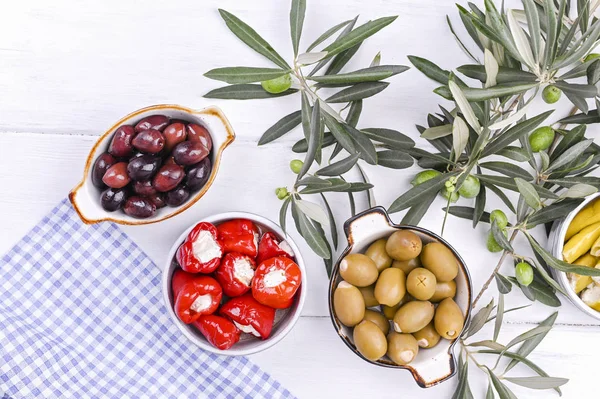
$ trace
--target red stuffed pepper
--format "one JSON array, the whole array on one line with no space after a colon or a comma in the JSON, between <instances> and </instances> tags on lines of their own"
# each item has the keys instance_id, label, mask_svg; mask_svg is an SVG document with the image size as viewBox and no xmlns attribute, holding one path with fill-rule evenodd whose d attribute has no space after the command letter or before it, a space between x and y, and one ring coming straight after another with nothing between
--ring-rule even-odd
<instances>
[{"instance_id":1,"label":"red stuffed pepper","mask_svg":"<svg viewBox=\"0 0 600 399\"><path fill-rule=\"evenodd\" d=\"M252 293L255 299L262 304L278 309L289 308L292 304L293 298L301 283L301 272L299 267L295 262L288 258L284 257L276 257L267 260L261 263L256 270L252 284Z\"/></svg>"},{"instance_id":2,"label":"red stuffed pepper","mask_svg":"<svg viewBox=\"0 0 600 399\"><path fill-rule=\"evenodd\" d=\"M236 326L242 331L263 339L268 339L272 329L275 315L275 310L256 301L250 293L248 293L242 296L233 298L223 305L220 310L221 314L230 318Z\"/></svg>"},{"instance_id":3,"label":"red stuffed pepper","mask_svg":"<svg viewBox=\"0 0 600 399\"><path fill-rule=\"evenodd\" d=\"M196 225L188 235L186 239L176 252L176 259L183 270L192 273L211 273L219 266L221 257L223 253L223 245L218 236L218 232L215 226L210 223L202 222Z\"/></svg>"},{"instance_id":4,"label":"red stuffed pepper","mask_svg":"<svg viewBox=\"0 0 600 399\"><path fill-rule=\"evenodd\" d=\"M287 243L288 242L278 240L275 234L268 232L262 236L259 243L258 250L257 264L259 264L268 259L275 257L282 256L290 258L293 258L294 254L291 248Z\"/></svg>"},{"instance_id":5,"label":"red stuffed pepper","mask_svg":"<svg viewBox=\"0 0 600 399\"><path fill-rule=\"evenodd\" d=\"M191 274L181 270L177 270L174 274L172 280L172 284L173 296L175 301L174 310L180 320L187 324L194 322L202 315L215 313L222 299L222 290L217 281L213 278L208 276Z\"/></svg>"},{"instance_id":6,"label":"red stuffed pepper","mask_svg":"<svg viewBox=\"0 0 600 399\"><path fill-rule=\"evenodd\" d=\"M219 238L223 244L224 252L235 252L247 255L253 258L256 258L258 250L258 229L252 221L245 219L235 219L222 223L217 227Z\"/></svg>"},{"instance_id":7,"label":"red stuffed pepper","mask_svg":"<svg viewBox=\"0 0 600 399\"><path fill-rule=\"evenodd\" d=\"M233 322L223 317L211 314L212 315L203 315L196 321L193 324L204 336L212 345L219 349L224 350L231 348L236 343L239 341L242 332L235 326Z\"/></svg>"},{"instance_id":8,"label":"red stuffed pepper","mask_svg":"<svg viewBox=\"0 0 600 399\"><path fill-rule=\"evenodd\" d=\"M215 277L220 284L225 294L230 297L234 297L242 295L250 290L251 282L254 275L254 269L256 269L256 265L253 260L249 256L237 253L227 253L223 258L220 265L215 273Z\"/></svg>"}]
</instances>

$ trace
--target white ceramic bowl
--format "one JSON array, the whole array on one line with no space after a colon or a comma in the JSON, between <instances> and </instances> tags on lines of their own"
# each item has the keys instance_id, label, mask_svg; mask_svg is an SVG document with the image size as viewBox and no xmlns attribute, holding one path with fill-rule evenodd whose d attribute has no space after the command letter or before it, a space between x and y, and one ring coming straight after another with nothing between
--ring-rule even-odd
<instances>
[{"instance_id":1,"label":"white ceramic bowl","mask_svg":"<svg viewBox=\"0 0 600 399\"><path fill-rule=\"evenodd\" d=\"M563 260L562 254L564 245L564 240L568 227L575 216L587 205L600 197L600 194L595 194L586 197L584 201L564 218L553 223L550 233L548 242L548 246L552 252L553 256L558 259ZM569 282L566 273L550 267L550 271L555 279L564 290L569 300L581 311L594 318L600 320L600 313L586 305L574 291Z\"/></svg>"},{"instance_id":2,"label":"white ceramic bowl","mask_svg":"<svg viewBox=\"0 0 600 399\"><path fill-rule=\"evenodd\" d=\"M464 327L459 336L463 333L469 324L472 305L472 287L469 272L462 258L445 240L430 231L416 226L396 225L390 219L385 209L381 207L375 207L357 215L345 222L344 228L348 241L348 246L339 258L334 266L329 288L329 309L334 328L347 347L365 361L378 366L408 370L419 386L425 388L433 386L450 378L456 373L457 365L453 351L458 339L451 341L443 339L434 347L429 349L420 349L418 354L414 361L405 366L397 365L385 356L377 361L368 360L359 352L354 344L352 336L352 329L343 325L338 319L333 308L333 294L337 286L342 279L339 273L339 267L341 260L349 253L364 253L370 244L381 238L387 237L399 230L409 230L419 235L424 243L433 242L440 242L452 251L458 261L459 271L455 280L457 287L455 301L462 311L465 319Z\"/></svg>"},{"instance_id":3,"label":"white ceramic bowl","mask_svg":"<svg viewBox=\"0 0 600 399\"><path fill-rule=\"evenodd\" d=\"M198 221L180 235L169 252L162 276L162 288L165 305L170 316L181 332L192 342L199 347L207 351L221 355L237 356L250 354L259 352L269 348L284 338L291 330L300 317L307 293L307 279L305 266L298 247L290 237L286 235L280 227L269 219L251 213L241 212L228 212L207 217ZM197 329L180 321L173 310L174 300L171 285L172 274L179 266L174 258L178 248L196 224L200 222L208 222L217 225L228 220L241 218L251 220L264 232L270 231L280 239L286 241L293 250L295 261L298 265L302 273L301 285L296 294L293 305L287 309L277 310L274 325L270 337L264 341L243 333L240 341L227 350L220 350L211 345Z\"/></svg>"},{"instance_id":4,"label":"white ceramic bowl","mask_svg":"<svg viewBox=\"0 0 600 399\"><path fill-rule=\"evenodd\" d=\"M222 154L225 148L234 141L235 135L228 120L219 108L212 106L199 110L195 110L178 105L155 105L135 111L121 119L100 136L88 156L82 180L69 194L70 200L84 223L91 224L108 221L126 225L141 225L159 222L174 216L189 208L206 193L216 178ZM174 119L180 119L201 125L207 128L213 141L213 148L210 155L212 166L211 174L207 182L201 190L196 192L182 205L178 207L166 207L159 209L152 217L144 219L137 219L127 215L123 211L107 212L101 207L100 200L101 191L91 183L92 166L99 155L106 152L115 130L122 125L134 125L144 117L158 114L162 114Z\"/></svg>"}]
</instances>

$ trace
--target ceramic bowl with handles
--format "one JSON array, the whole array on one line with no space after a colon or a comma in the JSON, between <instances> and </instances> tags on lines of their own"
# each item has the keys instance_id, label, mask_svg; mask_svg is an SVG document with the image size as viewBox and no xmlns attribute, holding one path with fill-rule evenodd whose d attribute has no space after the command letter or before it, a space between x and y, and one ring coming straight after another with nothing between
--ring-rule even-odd
<instances>
[{"instance_id":1,"label":"ceramic bowl with handles","mask_svg":"<svg viewBox=\"0 0 600 399\"><path fill-rule=\"evenodd\" d=\"M387 237L399 230L409 230L418 235L424 243L438 242L450 249L458 261L459 267L458 274L455 280L457 287L455 301L462 311L465 319L465 325L463 332L468 324L472 307L472 286L469 272L464 261L457 252L443 239L430 231L420 227L394 224L390 219L385 209L381 207L375 207L357 215L347 221L343 226L348 240L348 245L333 267L332 276L329 287L329 310L334 328L347 347L364 360L377 366L407 370L411 372L418 385L424 388L433 386L452 377L456 372L457 364L453 350L457 340L450 341L443 339L434 347L429 349L420 348L417 357L408 365L402 366L394 363L386 357L373 361L367 359L360 354L353 342L352 329L343 325L336 316L333 307L333 294L337 286L342 280L339 271L341 260L347 255L353 253L362 253L376 240Z\"/></svg>"},{"instance_id":2,"label":"ceramic bowl with handles","mask_svg":"<svg viewBox=\"0 0 600 399\"><path fill-rule=\"evenodd\" d=\"M168 313L181 332L194 344L202 349L219 355L238 356L260 352L271 347L283 339L292 329L300 317L307 294L307 279L305 265L299 249L293 240L274 222L261 216L246 212L227 212L204 218L197 222L207 222L217 225L232 219L244 219L251 220L260 229L261 233L270 232L275 234L279 240L285 240L293 252L295 261L302 273L301 285L296 293L291 307L277 310L273 327L271 334L265 341L252 337L248 334L243 334L239 342L227 350L220 350L211 345L201 333L194 327L184 323L178 318L173 309L174 299L171 284L173 274L179 266L175 258L176 251L196 224L195 223L182 233L174 243L169 253L163 270L162 281L162 289L164 302Z\"/></svg>"},{"instance_id":3,"label":"ceramic bowl with handles","mask_svg":"<svg viewBox=\"0 0 600 399\"><path fill-rule=\"evenodd\" d=\"M206 193L216 178L223 151L235 140L235 134L229 122L221 110L217 107L212 106L199 110L195 110L178 105L163 105L150 106L133 112L118 121L101 135L88 155L82 179L70 193L68 197L84 223L91 224L108 221L126 225L142 225L159 222L174 216L188 209ZM123 125L134 125L144 117L158 114L164 115L172 119L178 119L204 126L208 131L213 141L213 148L210 154L212 167L211 173L207 182L198 192L192 193L187 202L177 207L165 207L157 210L154 215L146 219L136 219L120 211L108 212L102 208L100 201L101 191L92 184L91 177L93 164L99 155L106 152L113 135L117 128Z\"/></svg>"}]
</instances>

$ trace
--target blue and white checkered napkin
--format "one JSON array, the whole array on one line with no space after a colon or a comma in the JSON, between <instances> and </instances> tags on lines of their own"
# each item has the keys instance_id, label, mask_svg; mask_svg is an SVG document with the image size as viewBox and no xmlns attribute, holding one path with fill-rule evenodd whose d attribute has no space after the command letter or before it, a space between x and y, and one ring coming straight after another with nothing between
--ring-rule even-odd
<instances>
[{"instance_id":1,"label":"blue and white checkered napkin","mask_svg":"<svg viewBox=\"0 0 600 399\"><path fill-rule=\"evenodd\" d=\"M144 253L114 224L105 223L89 226L83 224L67 201L63 201L0 260L0 397L11 398L130 398L154 397L165 398L239 398L284 398L293 397L284 387L244 357L222 357L202 351L187 341L171 321L164 308L160 286L160 271Z\"/></svg>"}]
</instances>

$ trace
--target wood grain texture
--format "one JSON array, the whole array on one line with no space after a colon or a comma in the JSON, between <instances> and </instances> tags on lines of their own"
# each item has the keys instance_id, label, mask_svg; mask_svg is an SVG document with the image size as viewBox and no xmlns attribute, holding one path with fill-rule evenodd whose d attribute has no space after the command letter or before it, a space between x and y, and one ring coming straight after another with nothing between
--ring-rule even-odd
<instances>
[{"instance_id":1,"label":"wood grain texture","mask_svg":"<svg viewBox=\"0 0 600 399\"><path fill-rule=\"evenodd\" d=\"M178 234L201 217L223 211L246 210L277 220L280 203L273 194L276 187L292 185L294 177L287 164L296 156L289 147L303 135L298 129L266 147L255 146L262 132L282 116L299 108L299 97L247 102L202 99L202 94L221 85L201 75L214 67L241 65L271 67L270 62L251 51L229 32L218 15L217 7L229 10L253 26L288 60L292 57L288 26L289 1L259 0L250 3L232 0L126 2L114 0L99 2L56 0L52 2L36 1L7 3L0 17L0 186L0 254L6 251L66 195L81 177L84 159L98 135L120 117L138 108L157 103L175 103L198 108L214 103L225 110L239 138L225 153L219 176L206 197L184 214L155 226L123 228L159 266L165 262L165 254ZM293 332L279 346L251 357L301 398L332 397L355 398L396 393L404 397L450 398L456 380L427 390L419 389L408 373L369 366L346 349L331 326L326 306L327 280L323 265L292 228L291 235L299 245L307 263L310 293L302 317ZM387 15L400 15L397 21L366 42L346 70L365 67L380 49L383 63L408 64L407 55L425 56L447 69L469 61L458 50L444 20L447 13L458 26L454 2L434 0L343 0L309 1L301 50L332 25L360 14L361 22ZM566 399L588 397L595 389L595 371L600 348L596 343L600 322L583 315L563 297L557 327L531 356L551 375L573 379L564 389ZM434 112L441 100L431 92L436 85L413 69L390 79L393 84L375 98L366 101L359 127L386 127L400 130L418 140L415 124L425 122L427 112ZM477 291L496 264L498 256L485 251L486 225L473 230L469 221L449 218L444 237L466 258ZM397 171L365 166L366 171L374 184L377 203L386 207L407 188L417 168ZM500 342L504 342L532 326L519 324L540 321L553 311L536 303L529 310L507 314ZM443 201L438 199L420 225L439 233L441 225ZM346 194L328 195L338 224L350 216ZM474 369L474 397L484 397L485 376ZM521 305L527 300L518 292L506 297L506 308ZM545 398L553 393L514 390L520 397ZM365 195L357 194L358 209L366 207ZM555 119L569 106L562 99ZM502 204L491 195L489 207ZM512 375L529 375L522 369L516 368ZM526 242L516 242L517 250L526 248ZM505 264L503 270L510 274L511 264ZM347 178L358 179L353 171ZM398 222L402 213L392 216ZM544 242L542 231L536 237ZM491 335L483 332L481 340Z\"/></svg>"}]
</instances>

